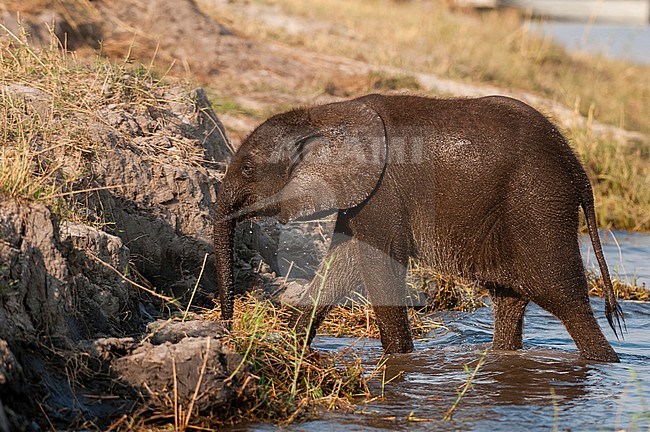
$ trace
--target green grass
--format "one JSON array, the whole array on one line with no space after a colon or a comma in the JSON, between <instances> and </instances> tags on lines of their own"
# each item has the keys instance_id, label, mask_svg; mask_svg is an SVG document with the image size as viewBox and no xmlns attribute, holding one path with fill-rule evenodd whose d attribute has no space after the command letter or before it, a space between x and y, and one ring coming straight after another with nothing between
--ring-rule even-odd
<instances>
[{"instance_id":1,"label":"green grass","mask_svg":"<svg viewBox=\"0 0 650 432\"><path fill-rule=\"evenodd\" d=\"M248 108L243 107L240 103L233 99L226 96L222 97L209 94L211 103L214 111L219 114L222 113L229 113L243 115L250 117L256 118L260 118L262 117L259 112Z\"/></svg>"},{"instance_id":2,"label":"green grass","mask_svg":"<svg viewBox=\"0 0 650 432\"><path fill-rule=\"evenodd\" d=\"M232 331L226 340L233 350L243 355L257 378L256 387L256 396L247 407L234 407L231 417L222 419L226 423L248 421L271 421L281 424L287 424L310 415L317 409L350 409L355 397L365 396L368 390L359 359L351 359L347 350L337 353L325 354L310 350L304 345L304 341L289 325L289 309L274 306L271 302L249 295L237 299ZM211 315L213 319L220 319L219 309L215 309Z\"/></svg>"}]
</instances>

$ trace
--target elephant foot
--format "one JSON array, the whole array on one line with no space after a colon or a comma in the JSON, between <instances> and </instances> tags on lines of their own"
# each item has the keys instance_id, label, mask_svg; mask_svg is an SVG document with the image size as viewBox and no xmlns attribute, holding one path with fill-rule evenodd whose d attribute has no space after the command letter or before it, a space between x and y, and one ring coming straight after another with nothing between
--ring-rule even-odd
<instances>
[{"instance_id":1,"label":"elephant foot","mask_svg":"<svg viewBox=\"0 0 650 432\"><path fill-rule=\"evenodd\" d=\"M306 337L308 346L310 345L317 332L317 330L329 311L331 310L331 306L317 306L314 312L314 306L307 306L305 307L298 307L292 314L289 321L289 327L293 329L301 342L303 342Z\"/></svg>"},{"instance_id":2,"label":"elephant foot","mask_svg":"<svg viewBox=\"0 0 650 432\"><path fill-rule=\"evenodd\" d=\"M583 303L583 305L572 308L570 313L561 314L557 314L577 346L581 357L587 360L603 362L620 362L620 358L611 346L605 337L588 303Z\"/></svg>"},{"instance_id":3,"label":"elephant foot","mask_svg":"<svg viewBox=\"0 0 650 432\"><path fill-rule=\"evenodd\" d=\"M586 360L593 361L602 362L617 363L621 361L618 355L608 343L604 346L600 346L596 351L588 350L580 350L580 357Z\"/></svg>"}]
</instances>

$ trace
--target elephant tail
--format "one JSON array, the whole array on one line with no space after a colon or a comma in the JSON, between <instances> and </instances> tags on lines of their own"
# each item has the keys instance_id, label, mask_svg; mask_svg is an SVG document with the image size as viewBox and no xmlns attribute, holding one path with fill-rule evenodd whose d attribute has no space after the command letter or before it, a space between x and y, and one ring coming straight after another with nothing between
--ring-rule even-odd
<instances>
[{"instance_id":1,"label":"elephant tail","mask_svg":"<svg viewBox=\"0 0 650 432\"><path fill-rule=\"evenodd\" d=\"M594 206L594 200L591 186L588 183L581 195L581 205L584 212L590 238L598 264L600 269L604 284L604 290L603 295L605 299L605 313L609 324L617 338L623 337L623 326L625 326L625 319L621 307L617 302L609 272L603 253L598 231Z\"/></svg>"}]
</instances>

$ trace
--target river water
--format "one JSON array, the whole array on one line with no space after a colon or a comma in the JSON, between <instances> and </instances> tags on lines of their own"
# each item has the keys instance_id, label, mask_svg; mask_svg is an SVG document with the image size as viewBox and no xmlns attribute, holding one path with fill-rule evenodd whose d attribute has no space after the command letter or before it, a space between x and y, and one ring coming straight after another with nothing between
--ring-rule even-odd
<instances>
[{"instance_id":1,"label":"river water","mask_svg":"<svg viewBox=\"0 0 650 432\"><path fill-rule=\"evenodd\" d=\"M604 252L610 272L616 277L629 283L648 287L650 290L650 235L639 233L631 233L623 231L601 231L600 235ZM586 268L597 270L597 264L589 238L585 236L581 238L581 247Z\"/></svg>"},{"instance_id":2,"label":"river water","mask_svg":"<svg viewBox=\"0 0 650 432\"><path fill-rule=\"evenodd\" d=\"M650 65L650 25L623 25L596 23L587 23L552 21L544 21L540 23L534 21L532 29L538 33L549 36L569 50L574 51L582 51L594 54L599 54L618 59L623 59L642 64Z\"/></svg>"},{"instance_id":3,"label":"river water","mask_svg":"<svg viewBox=\"0 0 650 432\"><path fill-rule=\"evenodd\" d=\"M373 396L382 396L370 402L360 400L354 413L326 412L317 419L288 426L287 430L305 431L472 430L478 431L595 430L609 430L646 431L650 429L650 303L622 302L627 324L625 340L618 342L604 319L604 302L594 297L592 304L600 323L621 358L620 364L603 364L586 362L578 358L575 346L558 320L532 303L528 308L525 319L524 349L517 352L495 352L490 350L493 320L491 310L485 307L471 313L457 312L442 312L437 315L447 326L429 334L426 339L416 341L416 352L406 355L398 355L387 358L385 381L393 380L383 386L381 378L373 380L370 386ZM619 266L619 276L637 277L638 281L650 282L650 235L616 232L612 234L603 233L605 252L611 267ZM366 370L371 373L383 357L379 340L340 338L317 336L312 347L322 351L340 351L354 344L353 351L362 358ZM441 420L456 400L458 388L468 381L467 367L472 370L484 355L485 362L472 381L472 386L460 401L450 421ZM254 424L238 429L259 431L276 430L273 425ZM589 246L583 241L585 260L589 263Z\"/></svg>"}]
</instances>

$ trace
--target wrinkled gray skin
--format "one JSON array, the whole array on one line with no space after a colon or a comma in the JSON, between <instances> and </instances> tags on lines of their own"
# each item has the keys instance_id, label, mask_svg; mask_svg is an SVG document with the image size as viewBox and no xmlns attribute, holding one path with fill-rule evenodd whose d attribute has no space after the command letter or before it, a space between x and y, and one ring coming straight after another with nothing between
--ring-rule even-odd
<instances>
[{"instance_id":1,"label":"wrinkled gray skin","mask_svg":"<svg viewBox=\"0 0 650 432\"><path fill-rule=\"evenodd\" d=\"M309 341L331 307L359 283L364 283L378 320L383 346L388 353L412 352L413 344L407 316L405 275L409 256L439 270L481 282L490 292L495 319L494 349L511 350L521 349L524 310L531 300L561 319L584 359L615 362L619 359L599 327L589 303L588 288L578 243L579 207L584 210L594 250L606 282L606 314L611 327L623 316L613 294L596 227L592 190L584 170L560 132L543 115L522 102L504 97L448 100L406 96L370 95L350 101L299 109L274 116L257 128L244 142L232 160L219 192L215 226L215 246L223 319L233 318L233 232L236 221L266 215L284 222L325 210L339 211L329 256L318 271L327 278L314 278L293 319L300 330L305 332L315 312L308 334Z\"/></svg>"}]
</instances>

